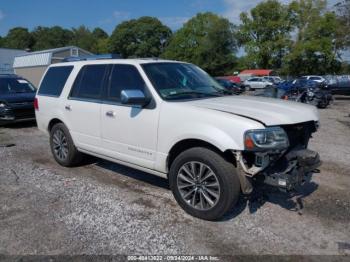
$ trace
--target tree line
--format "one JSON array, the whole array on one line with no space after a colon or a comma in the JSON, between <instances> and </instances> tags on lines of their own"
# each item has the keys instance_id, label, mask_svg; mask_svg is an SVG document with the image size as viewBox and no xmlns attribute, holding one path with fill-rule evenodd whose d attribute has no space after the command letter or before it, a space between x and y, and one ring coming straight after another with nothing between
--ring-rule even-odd
<instances>
[{"instance_id":1,"label":"tree line","mask_svg":"<svg viewBox=\"0 0 350 262\"><path fill-rule=\"evenodd\" d=\"M284 4L277 0L267 0L258 4L248 12L240 13L240 23L236 25L232 23L227 19L210 12L200 13L189 20L178 30L174 32L155 17L142 17L125 21L117 25L110 36L104 30L98 27L92 30L84 26L70 29L65 29L59 26L49 27L38 26L32 31L22 27L11 28L6 36L0 38L0 47L27 49L34 51L71 45L75 45L97 54L106 53L119 53L123 58L146 57L158 57L191 62L198 65L213 75L231 74L236 71L248 68L264 68L273 69L283 75L329 74L350 72L349 64L342 62L341 57L342 52L350 47L350 0L343 0L337 4L329 11L326 0L295 0L288 4ZM244 49L244 56L237 57L238 49Z\"/></svg>"}]
</instances>

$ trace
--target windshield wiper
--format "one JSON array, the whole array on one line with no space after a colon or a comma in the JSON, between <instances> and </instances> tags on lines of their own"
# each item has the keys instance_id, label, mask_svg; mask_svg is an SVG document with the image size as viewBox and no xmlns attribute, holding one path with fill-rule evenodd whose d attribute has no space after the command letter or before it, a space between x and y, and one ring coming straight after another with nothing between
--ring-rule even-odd
<instances>
[{"instance_id":1,"label":"windshield wiper","mask_svg":"<svg viewBox=\"0 0 350 262\"><path fill-rule=\"evenodd\" d=\"M222 95L219 92L215 93L211 93L196 91L185 91L187 92L175 93L169 94L164 98L169 98L174 97L190 95L201 95L217 97Z\"/></svg>"}]
</instances>

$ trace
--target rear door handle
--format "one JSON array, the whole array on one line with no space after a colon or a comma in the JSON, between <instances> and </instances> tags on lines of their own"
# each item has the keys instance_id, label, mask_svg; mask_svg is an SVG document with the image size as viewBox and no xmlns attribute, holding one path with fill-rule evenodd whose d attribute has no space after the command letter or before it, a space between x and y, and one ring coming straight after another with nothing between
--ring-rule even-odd
<instances>
[{"instance_id":1,"label":"rear door handle","mask_svg":"<svg viewBox=\"0 0 350 262\"><path fill-rule=\"evenodd\" d=\"M107 111L106 114L106 116L111 117L115 117L116 115L117 114L113 111Z\"/></svg>"},{"instance_id":2,"label":"rear door handle","mask_svg":"<svg viewBox=\"0 0 350 262\"><path fill-rule=\"evenodd\" d=\"M71 105L66 105L65 108L67 111L71 111L72 109Z\"/></svg>"}]
</instances>

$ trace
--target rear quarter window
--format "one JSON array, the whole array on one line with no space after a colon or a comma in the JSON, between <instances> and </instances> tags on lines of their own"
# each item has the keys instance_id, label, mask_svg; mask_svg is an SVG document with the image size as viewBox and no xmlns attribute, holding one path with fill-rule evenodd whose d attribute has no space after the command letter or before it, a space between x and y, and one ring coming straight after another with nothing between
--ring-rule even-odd
<instances>
[{"instance_id":1,"label":"rear quarter window","mask_svg":"<svg viewBox=\"0 0 350 262\"><path fill-rule=\"evenodd\" d=\"M50 96L59 97L70 74L73 68L73 66L62 66L58 67L53 67L49 68L39 88L38 94L41 95L45 95Z\"/></svg>"},{"instance_id":2,"label":"rear quarter window","mask_svg":"<svg viewBox=\"0 0 350 262\"><path fill-rule=\"evenodd\" d=\"M80 71L74 83L70 94L70 98L86 99L90 99L97 100L101 98L102 90L106 75L107 65L105 64L100 64L96 65L85 65Z\"/></svg>"}]
</instances>

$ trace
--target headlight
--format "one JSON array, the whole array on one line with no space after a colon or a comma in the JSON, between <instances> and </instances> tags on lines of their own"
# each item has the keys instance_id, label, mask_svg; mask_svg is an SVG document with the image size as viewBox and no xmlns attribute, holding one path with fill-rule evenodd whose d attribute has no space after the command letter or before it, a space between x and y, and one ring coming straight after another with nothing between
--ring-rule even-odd
<instances>
[{"instance_id":1,"label":"headlight","mask_svg":"<svg viewBox=\"0 0 350 262\"><path fill-rule=\"evenodd\" d=\"M286 133L282 128L278 127L268 127L270 128L255 130L249 130L245 132L244 139L245 149L251 151L258 151L272 149L284 149L289 146L289 142L288 137Z\"/></svg>"},{"instance_id":2,"label":"headlight","mask_svg":"<svg viewBox=\"0 0 350 262\"><path fill-rule=\"evenodd\" d=\"M0 109L5 108L7 105L5 103L1 102L0 103Z\"/></svg>"}]
</instances>

